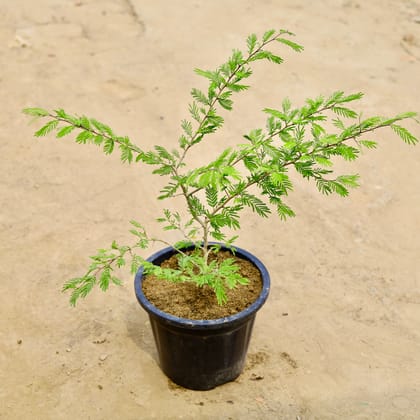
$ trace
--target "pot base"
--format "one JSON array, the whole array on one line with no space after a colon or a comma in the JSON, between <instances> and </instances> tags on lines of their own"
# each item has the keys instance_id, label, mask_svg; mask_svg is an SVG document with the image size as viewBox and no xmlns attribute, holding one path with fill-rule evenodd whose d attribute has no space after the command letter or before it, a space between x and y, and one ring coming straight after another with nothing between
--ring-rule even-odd
<instances>
[{"instance_id":1,"label":"pot base","mask_svg":"<svg viewBox=\"0 0 420 420\"><path fill-rule=\"evenodd\" d=\"M160 319L150 316L150 320L156 345L158 350L160 366L163 372L175 383L185 388L196 390L207 390L212 389L219 385L235 380L243 371L255 317L255 314L239 325L227 326L217 331L213 330L202 330L179 328L172 325L163 323Z\"/></svg>"}]
</instances>

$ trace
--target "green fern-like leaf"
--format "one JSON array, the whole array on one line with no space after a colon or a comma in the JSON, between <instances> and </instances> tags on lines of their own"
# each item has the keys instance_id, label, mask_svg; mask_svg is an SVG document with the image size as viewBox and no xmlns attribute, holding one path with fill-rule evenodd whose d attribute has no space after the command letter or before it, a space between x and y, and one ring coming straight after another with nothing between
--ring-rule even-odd
<instances>
[{"instance_id":1,"label":"green fern-like leaf","mask_svg":"<svg viewBox=\"0 0 420 420\"><path fill-rule=\"evenodd\" d=\"M248 53L251 54L255 49L257 42L257 38L256 34L250 34L247 39Z\"/></svg>"},{"instance_id":2,"label":"green fern-like leaf","mask_svg":"<svg viewBox=\"0 0 420 420\"><path fill-rule=\"evenodd\" d=\"M195 73L212 81L218 80L218 77L216 72L202 70L202 69L197 68L193 70Z\"/></svg>"},{"instance_id":3,"label":"green fern-like leaf","mask_svg":"<svg viewBox=\"0 0 420 420\"><path fill-rule=\"evenodd\" d=\"M283 99L282 104L282 108L283 112L287 114L291 108L291 103L290 99L286 97L286 98Z\"/></svg>"},{"instance_id":4,"label":"green fern-like leaf","mask_svg":"<svg viewBox=\"0 0 420 420\"><path fill-rule=\"evenodd\" d=\"M190 137L192 136L192 125L190 121L184 120L181 122L181 126L185 133Z\"/></svg>"},{"instance_id":5,"label":"green fern-like leaf","mask_svg":"<svg viewBox=\"0 0 420 420\"><path fill-rule=\"evenodd\" d=\"M404 127L401 126L396 124L392 124L391 127L396 134L406 143L410 145L414 145L418 143L419 140Z\"/></svg>"},{"instance_id":6,"label":"green fern-like leaf","mask_svg":"<svg viewBox=\"0 0 420 420\"><path fill-rule=\"evenodd\" d=\"M333 165L332 161L329 159L323 156L315 156L314 158L317 163L323 166L328 167L332 167Z\"/></svg>"},{"instance_id":7,"label":"green fern-like leaf","mask_svg":"<svg viewBox=\"0 0 420 420\"><path fill-rule=\"evenodd\" d=\"M217 189L212 187L207 187L206 190L206 199L209 206L213 207L213 208L217 206L218 200L218 198Z\"/></svg>"},{"instance_id":8,"label":"green fern-like leaf","mask_svg":"<svg viewBox=\"0 0 420 420\"><path fill-rule=\"evenodd\" d=\"M355 175L346 175L338 176L337 179L338 182L348 187L354 188L359 187L360 184L359 183L360 176L357 174L353 174Z\"/></svg>"},{"instance_id":9,"label":"green fern-like leaf","mask_svg":"<svg viewBox=\"0 0 420 420\"><path fill-rule=\"evenodd\" d=\"M328 98L325 103L325 106L331 106L331 105L336 103L340 103L340 101L344 96L344 92L342 91L335 91L337 92L333 92Z\"/></svg>"},{"instance_id":10,"label":"green fern-like leaf","mask_svg":"<svg viewBox=\"0 0 420 420\"><path fill-rule=\"evenodd\" d=\"M96 278L93 276L87 275L81 278L75 279L74 278L72 283L68 283L63 287L63 291L72 290L70 298L70 305L75 306L79 298L85 298L87 295L93 288L96 283Z\"/></svg>"},{"instance_id":11,"label":"green fern-like leaf","mask_svg":"<svg viewBox=\"0 0 420 420\"><path fill-rule=\"evenodd\" d=\"M292 190L293 187L289 177L284 173L280 172L272 172L270 175L270 181L277 187L279 187L286 192L290 190Z\"/></svg>"},{"instance_id":12,"label":"green fern-like leaf","mask_svg":"<svg viewBox=\"0 0 420 420\"><path fill-rule=\"evenodd\" d=\"M247 90L250 86L249 85L245 85L236 83L231 83L233 84L229 84L226 86L234 92L239 92Z\"/></svg>"},{"instance_id":13,"label":"green fern-like leaf","mask_svg":"<svg viewBox=\"0 0 420 420\"><path fill-rule=\"evenodd\" d=\"M338 117L337 119L333 119L332 122L334 126L341 130L345 130L346 127L345 126L343 122L344 121L341 121Z\"/></svg>"},{"instance_id":14,"label":"green fern-like leaf","mask_svg":"<svg viewBox=\"0 0 420 420\"><path fill-rule=\"evenodd\" d=\"M346 160L348 161L352 161L356 159L357 158L359 154L359 150L357 148L350 146L345 145L343 144L339 144L335 149L336 152L340 155Z\"/></svg>"},{"instance_id":15,"label":"green fern-like leaf","mask_svg":"<svg viewBox=\"0 0 420 420\"><path fill-rule=\"evenodd\" d=\"M59 130L58 131L56 135L57 138L61 138L71 133L76 127L74 125L71 125L63 127Z\"/></svg>"},{"instance_id":16,"label":"green fern-like leaf","mask_svg":"<svg viewBox=\"0 0 420 420\"><path fill-rule=\"evenodd\" d=\"M94 137L94 136L95 135L88 131L81 131L77 136L75 140L77 143L81 144L85 144L91 139Z\"/></svg>"},{"instance_id":17,"label":"green fern-like leaf","mask_svg":"<svg viewBox=\"0 0 420 420\"><path fill-rule=\"evenodd\" d=\"M246 193L242 193L240 197L238 199L240 203L246 206L251 208L253 212L257 213L259 216L264 217L268 217L271 212L268 206L259 198L254 195Z\"/></svg>"},{"instance_id":18,"label":"green fern-like leaf","mask_svg":"<svg viewBox=\"0 0 420 420\"><path fill-rule=\"evenodd\" d=\"M343 197L348 196L349 192L345 186L339 182L337 181L330 181L330 183L332 191Z\"/></svg>"},{"instance_id":19,"label":"green fern-like leaf","mask_svg":"<svg viewBox=\"0 0 420 420\"><path fill-rule=\"evenodd\" d=\"M365 95L361 92L356 92L358 93L351 94L340 99L339 102L340 103L345 103L354 101L359 100Z\"/></svg>"},{"instance_id":20,"label":"green fern-like leaf","mask_svg":"<svg viewBox=\"0 0 420 420\"><path fill-rule=\"evenodd\" d=\"M194 99L198 102L205 105L209 105L209 101L206 95L201 91L198 89L194 88L191 90L191 94Z\"/></svg>"},{"instance_id":21,"label":"green fern-like leaf","mask_svg":"<svg viewBox=\"0 0 420 420\"><path fill-rule=\"evenodd\" d=\"M264 51L265 55L265 57L264 58L271 62L278 64L279 64L283 63L284 59L279 56L268 51Z\"/></svg>"},{"instance_id":22,"label":"green fern-like leaf","mask_svg":"<svg viewBox=\"0 0 420 420\"><path fill-rule=\"evenodd\" d=\"M45 136L52 131L58 126L59 122L58 120L51 120L37 131L36 131L34 135L37 137L40 137Z\"/></svg>"},{"instance_id":23,"label":"green fern-like leaf","mask_svg":"<svg viewBox=\"0 0 420 420\"><path fill-rule=\"evenodd\" d=\"M269 108L266 108L262 111L281 120L286 121L287 119L287 117L284 112L281 112L277 110Z\"/></svg>"},{"instance_id":24,"label":"green fern-like leaf","mask_svg":"<svg viewBox=\"0 0 420 420\"><path fill-rule=\"evenodd\" d=\"M358 114L354 111L348 108L336 106L331 109L336 113L336 114L342 117L349 118L357 118Z\"/></svg>"},{"instance_id":25,"label":"green fern-like leaf","mask_svg":"<svg viewBox=\"0 0 420 420\"><path fill-rule=\"evenodd\" d=\"M99 285L101 289L101 290L106 291L109 287L109 286L111 279L111 272L109 268L105 268L101 274L99 281Z\"/></svg>"},{"instance_id":26,"label":"green fern-like leaf","mask_svg":"<svg viewBox=\"0 0 420 420\"><path fill-rule=\"evenodd\" d=\"M377 142L368 140L359 140L359 144L360 144L369 149L375 149L377 146Z\"/></svg>"},{"instance_id":27,"label":"green fern-like leaf","mask_svg":"<svg viewBox=\"0 0 420 420\"><path fill-rule=\"evenodd\" d=\"M277 41L283 44L288 46L297 52L302 52L304 48L304 47L296 43L284 38L278 38Z\"/></svg>"},{"instance_id":28,"label":"green fern-like leaf","mask_svg":"<svg viewBox=\"0 0 420 420\"><path fill-rule=\"evenodd\" d=\"M114 143L115 143L113 139L107 138L104 143L103 149L105 154L110 154L113 152L114 148Z\"/></svg>"},{"instance_id":29,"label":"green fern-like leaf","mask_svg":"<svg viewBox=\"0 0 420 420\"><path fill-rule=\"evenodd\" d=\"M274 29L269 29L271 30L267 30L263 35L262 39L264 43L268 41L276 32Z\"/></svg>"},{"instance_id":30,"label":"green fern-like leaf","mask_svg":"<svg viewBox=\"0 0 420 420\"><path fill-rule=\"evenodd\" d=\"M64 292L73 289L77 288L78 285L83 282L83 277L79 278L73 278L69 280L63 285L62 290Z\"/></svg>"},{"instance_id":31,"label":"green fern-like leaf","mask_svg":"<svg viewBox=\"0 0 420 420\"><path fill-rule=\"evenodd\" d=\"M194 120L200 123L201 120L200 113L199 109L196 102L194 101L191 105L190 103L189 110L190 114Z\"/></svg>"},{"instance_id":32,"label":"green fern-like leaf","mask_svg":"<svg viewBox=\"0 0 420 420\"><path fill-rule=\"evenodd\" d=\"M218 103L225 109L230 111L231 110L232 110L233 101L229 99L225 98L218 98Z\"/></svg>"},{"instance_id":33,"label":"green fern-like leaf","mask_svg":"<svg viewBox=\"0 0 420 420\"><path fill-rule=\"evenodd\" d=\"M131 163L133 159L133 153L129 146L124 145L120 145L121 153L121 158L122 162L126 162Z\"/></svg>"},{"instance_id":34,"label":"green fern-like leaf","mask_svg":"<svg viewBox=\"0 0 420 420\"><path fill-rule=\"evenodd\" d=\"M42 117L50 115L48 114L50 113L46 110L41 108L26 108L21 111L25 114L28 115L35 117Z\"/></svg>"},{"instance_id":35,"label":"green fern-like leaf","mask_svg":"<svg viewBox=\"0 0 420 420\"><path fill-rule=\"evenodd\" d=\"M136 255L134 255L130 266L130 270L131 274L136 274L136 273L143 262L143 259L140 257Z\"/></svg>"},{"instance_id":36,"label":"green fern-like leaf","mask_svg":"<svg viewBox=\"0 0 420 420\"><path fill-rule=\"evenodd\" d=\"M276 205L277 209L277 213L281 220L285 220L289 217L294 217L295 215L295 213L290 207L280 200L279 201Z\"/></svg>"}]
</instances>

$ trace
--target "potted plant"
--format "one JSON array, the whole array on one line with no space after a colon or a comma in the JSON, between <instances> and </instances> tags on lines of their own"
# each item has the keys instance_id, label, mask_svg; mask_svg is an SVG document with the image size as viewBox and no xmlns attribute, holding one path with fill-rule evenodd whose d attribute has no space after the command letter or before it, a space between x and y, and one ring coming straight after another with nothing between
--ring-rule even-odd
<instances>
[{"instance_id":1,"label":"potted plant","mask_svg":"<svg viewBox=\"0 0 420 420\"><path fill-rule=\"evenodd\" d=\"M195 69L196 74L208 80L208 90L191 89L192 101L189 106L190 118L181 122L182 132L171 151L159 144L147 152L126 137L117 135L109 126L93 118L71 115L60 108L52 112L39 108L27 108L22 111L29 116L48 120L34 135L38 138L54 131L58 139L75 132L77 143L98 145L107 155L119 148L122 162L152 165L154 174L168 180L157 199L166 201L181 196L186 207L180 212L166 208L157 220L164 230L177 230L178 240L174 243L150 236L142 224L134 220L130 222L134 240L131 245L122 245L114 241L109 248L101 249L94 255L86 273L65 283L63 290L71 292L70 301L73 306L97 285L106 291L111 283L122 284L114 270L127 265L135 276L135 290L138 301L149 314L162 369L176 383L192 389L209 389L236 378L242 371L256 311L263 305L268 295L270 282L267 270L258 258L234 245L237 236L229 236L231 231L240 229L242 211L247 208L266 218L274 208L281 220L295 215L284 200L293 187L291 170L309 180L324 194L348 195L348 189L358 186L359 175L335 175L332 169L337 156L349 161L355 160L364 149L373 149L378 144L370 138L371 133L388 126L406 143L413 145L419 140L398 122L416 118L416 113L409 112L390 117L376 116L364 119L348 105L362 98L362 93L345 94L341 91L307 100L303 106L293 107L289 99L284 99L278 109L267 108L263 110L267 116L266 127L251 130L236 147L222 148L203 166L186 165L189 152L223 126L222 111L232 111L234 95L250 88L244 82L251 76L253 63L262 59L278 64L284 60L267 48L279 43L298 52L304 48L291 40L293 34L284 30L268 30L260 39L253 33L247 39L245 53L235 49L228 60L214 71ZM143 251L155 242L163 243L166 247L149 258L144 258Z\"/></svg>"}]
</instances>

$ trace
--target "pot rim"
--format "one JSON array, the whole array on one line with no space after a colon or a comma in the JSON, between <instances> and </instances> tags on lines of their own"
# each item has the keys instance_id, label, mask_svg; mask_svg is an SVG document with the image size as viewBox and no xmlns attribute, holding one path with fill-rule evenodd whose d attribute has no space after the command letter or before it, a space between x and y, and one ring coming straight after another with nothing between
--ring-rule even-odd
<instances>
[{"instance_id":1,"label":"pot rim","mask_svg":"<svg viewBox=\"0 0 420 420\"><path fill-rule=\"evenodd\" d=\"M229 324L242 323L255 314L264 304L268 296L270 288L270 277L267 269L263 263L256 257L246 250L236 246L232 246L236 255L249 261L255 265L260 272L262 279L262 289L260 294L256 300L248 307L242 311L230 316L215 319L201 320L197 320L179 317L167 313L159 309L149 302L144 294L142 289L143 267L140 267L136 273L134 282L136 297L141 306L151 315L163 319L169 324L184 328L205 329L219 328L224 325ZM162 262L171 256L175 250L173 247L167 247L152 254L147 260L151 262L160 261ZM229 250L224 244L210 241L209 245L219 245L224 249Z\"/></svg>"}]
</instances>

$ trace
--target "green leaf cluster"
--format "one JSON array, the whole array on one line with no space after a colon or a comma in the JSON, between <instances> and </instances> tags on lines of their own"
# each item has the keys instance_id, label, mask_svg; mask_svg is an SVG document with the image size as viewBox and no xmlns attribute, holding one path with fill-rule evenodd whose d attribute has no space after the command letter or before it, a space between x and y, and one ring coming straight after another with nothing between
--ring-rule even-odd
<instances>
[{"instance_id":1,"label":"green leaf cluster","mask_svg":"<svg viewBox=\"0 0 420 420\"><path fill-rule=\"evenodd\" d=\"M152 274L160 279L175 282L194 282L198 287L209 286L214 290L218 304L222 305L227 302L226 290L235 288L239 285L245 285L250 281L241 275L234 259L230 258L219 261L216 259L204 260L199 247L190 253L182 253L178 254L178 261L179 269L165 268L153 264L147 261L143 264L146 274ZM217 248L212 248L211 252L216 253L218 252Z\"/></svg>"},{"instance_id":2,"label":"green leaf cluster","mask_svg":"<svg viewBox=\"0 0 420 420\"><path fill-rule=\"evenodd\" d=\"M268 30L260 38L255 34L248 35L244 50L233 50L227 61L213 70L195 69L195 73L206 80L207 89L192 88L187 118L181 121L181 132L174 150L158 144L150 151L144 151L125 136L119 136L107 125L95 119L84 116L71 115L60 109L50 112L41 108L26 108L22 112L35 119L43 119L45 123L34 133L37 138L55 132L58 139L73 134L78 144L93 144L102 148L104 154L111 154L118 148L122 162L135 162L152 166L152 173L167 179L157 198L161 200L181 197L186 207L181 211L175 211L168 206L157 220L164 232L171 231L178 236L174 244L159 238L149 237L144 227L136 221L131 221L130 232L134 238L134 244L121 246L114 241L109 249L101 249L91 258L92 262L84 276L72 279L64 285L64 290L71 292L71 304L86 296L97 285L104 291L112 284L121 284L113 270L128 266L133 274L141 265L148 272L168 281L192 281L200 287L207 285L212 287L220 304L226 302L226 290L246 282L231 259L219 264L209 256L216 251L208 243L212 238L232 246L237 236L230 237L231 231L241 229L241 218L246 208L266 219L273 211L283 220L296 215L287 203L287 197L293 190L293 178L298 175L312 182L321 193L347 196L350 189L359 186L359 174L336 174L334 168L337 158L353 162L365 151L377 148L377 139L372 139L373 133L387 127L410 146L418 143L418 138L401 124L407 120L417 121L417 113L409 112L390 117L376 116L365 118L353 106L364 97L361 92L347 94L341 91L306 99L301 106L294 106L287 97L277 105L263 109L266 119L265 126L251 130L236 147L223 148L203 166L187 166L187 157L191 149L224 126L224 114L233 110L235 95L248 90L255 63L260 60L280 65L284 59L271 48L275 45L301 52L304 48L293 41L293 34L285 30ZM179 270L174 270L152 265L137 254L155 242L170 244L179 252ZM182 250L191 244L195 245L196 252L186 254Z\"/></svg>"},{"instance_id":3,"label":"green leaf cluster","mask_svg":"<svg viewBox=\"0 0 420 420\"><path fill-rule=\"evenodd\" d=\"M56 132L56 138L60 139L76 131L75 142L81 144L92 144L102 146L104 154L109 154L113 153L115 146L119 147L122 162L126 162L131 163L135 158L137 162L142 159L143 153L141 149L132 143L128 137L122 137L115 135L113 131L108 125L104 124L93 118L89 118L85 116L76 116L68 114L62 109L58 109L52 112L39 108L24 108L23 113L37 118L48 118L49 120L39 129L34 133L35 137L43 137L54 131Z\"/></svg>"}]
</instances>

